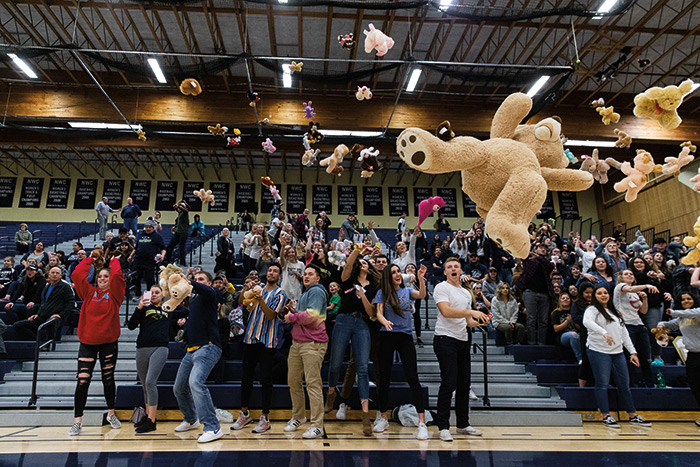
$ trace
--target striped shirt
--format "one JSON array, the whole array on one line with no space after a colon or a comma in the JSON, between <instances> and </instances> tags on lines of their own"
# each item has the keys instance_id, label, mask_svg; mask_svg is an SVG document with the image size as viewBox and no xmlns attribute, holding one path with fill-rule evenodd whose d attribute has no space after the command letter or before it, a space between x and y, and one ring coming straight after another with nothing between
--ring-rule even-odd
<instances>
[{"instance_id":1,"label":"striped shirt","mask_svg":"<svg viewBox=\"0 0 700 467\"><path fill-rule=\"evenodd\" d=\"M250 315L243 342L246 344L253 344L260 343L264 344L266 348L275 348L276 344L278 317L276 316L273 320L269 320L264 314L260 306L261 305L257 305ZM281 310L287 299L285 292L279 286L275 286L273 290L269 291L264 287L261 295L267 306L277 313Z\"/></svg>"}]
</instances>

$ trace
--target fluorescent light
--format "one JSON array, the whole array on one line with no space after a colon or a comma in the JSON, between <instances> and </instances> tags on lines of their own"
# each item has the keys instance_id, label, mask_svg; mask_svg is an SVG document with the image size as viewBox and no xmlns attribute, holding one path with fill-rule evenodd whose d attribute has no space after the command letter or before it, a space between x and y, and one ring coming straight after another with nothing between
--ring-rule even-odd
<instances>
[{"instance_id":1,"label":"fluorescent light","mask_svg":"<svg viewBox=\"0 0 700 467\"><path fill-rule=\"evenodd\" d=\"M350 136L361 137L375 137L380 136L384 133L380 131L352 131Z\"/></svg>"},{"instance_id":2,"label":"fluorescent light","mask_svg":"<svg viewBox=\"0 0 700 467\"><path fill-rule=\"evenodd\" d=\"M126 130L138 130L143 128L140 124L133 125L121 124L116 124L93 122L68 122L69 126L73 128L94 129Z\"/></svg>"},{"instance_id":3,"label":"fluorescent light","mask_svg":"<svg viewBox=\"0 0 700 467\"><path fill-rule=\"evenodd\" d=\"M599 13L608 13L617 2L619 0L605 0L603 4L601 6L597 11Z\"/></svg>"},{"instance_id":4,"label":"fluorescent light","mask_svg":"<svg viewBox=\"0 0 700 467\"><path fill-rule=\"evenodd\" d=\"M325 136L351 136L352 132L353 131L345 130L328 130L324 129L322 134Z\"/></svg>"},{"instance_id":5,"label":"fluorescent light","mask_svg":"<svg viewBox=\"0 0 700 467\"><path fill-rule=\"evenodd\" d=\"M413 92L415 89L423 69L417 68L415 69L414 69L409 80L406 90L406 92Z\"/></svg>"},{"instance_id":6,"label":"fluorescent light","mask_svg":"<svg viewBox=\"0 0 700 467\"><path fill-rule=\"evenodd\" d=\"M452 0L440 0L439 7L439 8L437 9L442 10L446 9L450 7L452 3Z\"/></svg>"},{"instance_id":7,"label":"fluorescent light","mask_svg":"<svg viewBox=\"0 0 700 467\"><path fill-rule=\"evenodd\" d=\"M288 3L288 0L278 0L280 4L284 4Z\"/></svg>"},{"instance_id":8,"label":"fluorescent light","mask_svg":"<svg viewBox=\"0 0 700 467\"><path fill-rule=\"evenodd\" d=\"M565 146L584 147L615 147L616 142L612 141L578 140L574 140L570 139L565 143Z\"/></svg>"},{"instance_id":9,"label":"fluorescent light","mask_svg":"<svg viewBox=\"0 0 700 467\"><path fill-rule=\"evenodd\" d=\"M161 69L157 60L153 58L148 58L148 62L152 69L159 83L164 84L167 82L165 77Z\"/></svg>"},{"instance_id":10,"label":"fluorescent light","mask_svg":"<svg viewBox=\"0 0 700 467\"><path fill-rule=\"evenodd\" d=\"M550 76L545 75L540 77L537 81L530 89L527 93L526 93L528 97L532 97L540 91L541 89L547 82L550 78Z\"/></svg>"},{"instance_id":11,"label":"fluorescent light","mask_svg":"<svg viewBox=\"0 0 700 467\"><path fill-rule=\"evenodd\" d=\"M603 18L603 16L594 16L593 15L592 20L599 20Z\"/></svg>"},{"instance_id":12,"label":"fluorescent light","mask_svg":"<svg viewBox=\"0 0 700 467\"><path fill-rule=\"evenodd\" d=\"M21 59L16 55L11 53L7 53L8 57L12 59L15 64L30 78L37 79L38 77L34 71Z\"/></svg>"},{"instance_id":13,"label":"fluorescent light","mask_svg":"<svg viewBox=\"0 0 700 467\"><path fill-rule=\"evenodd\" d=\"M283 87L286 88L291 88L292 86L292 82L290 65L288 64L284 64L282 65L283 71Z\"/></svg>"},{"instance_id":14,"label":"fluorescent light","mask_svg":"<svg viewBox=\"0 0 700 467\"><path fill-rule=\"evenodd\" d=\"M322 134L325 136L330 136L341 137L345 136L364 137L375 137L380 136L384 133L380 131L362 131L340 130L332 130L322 129Z\"/></svg>"}]
</instances>

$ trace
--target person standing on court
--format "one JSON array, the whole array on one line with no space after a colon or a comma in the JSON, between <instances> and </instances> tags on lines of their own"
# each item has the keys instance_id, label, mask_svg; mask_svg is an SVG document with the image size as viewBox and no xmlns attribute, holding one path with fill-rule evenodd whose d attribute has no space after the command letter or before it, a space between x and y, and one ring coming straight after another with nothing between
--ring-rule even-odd
<instances>
[{"instance_id":1,"label":"person standing on court","mask_svg":"<svg viewBox=\"0 0 700 467\"><path fill-rule=\"evenodd\" d=\"M99 224L99 236L100 240L105 241L107 229L109 214L115 212L121 211L121 209L116 210L110 207L108 203L108 199L105 195L100 202L96 206L97 217Z\"/></svg>"},{"instance_id":2,"label":"person standing on court","mask_svg":"<svg viewBox=\"0 0 700 467\"><path fill-rule=\"evenodd\" d=\"M206 385L207 378L221 357L222 351L218 322L219 291L212 287L212 277L208 272L202 271L194 273L194 269L190 268L187 274L194 274L194 278L191 282L194 294L189 307L190 311L185 330L186 352L178 370L173 390L183 417L182 423L175 428L175 432L184 432L198 428L201 422L204 426L204 430L197 441L202 444L221 438L224 434L217 419L211 395Z\"/></svg>"},{"instance_id":3,"label":"person standing on court","mask_svg":"<svg viewBox=\"0 0 700 467\"><path fill-rule=\"evenodd\" d=\"M136 204L133 203L133 199L130 196L127 200L127 205L121 209L121 216L123 220L123 224L126 229L134 235L136 236L138 232L138 217L140 217L142 213L140 207Z\"/></svg>"}]
</instances>

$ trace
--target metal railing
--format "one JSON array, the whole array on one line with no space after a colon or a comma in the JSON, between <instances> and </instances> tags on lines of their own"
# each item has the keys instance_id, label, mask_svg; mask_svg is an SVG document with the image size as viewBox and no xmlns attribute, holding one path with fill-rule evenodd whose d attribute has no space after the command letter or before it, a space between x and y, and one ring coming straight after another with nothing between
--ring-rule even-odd
<instances>
[{"instance_id":1,"label":"metal railing","mask_svg":"<svg viewBox=\"0 0 700 467\"><path fill-rule=\"evenodd\" d=\"M64 228L63 224L58 224L55 229L54 242L54 254L57 250L57 248L59 241L59 232L61 237L62 237Z\"/></svg>"},{"instance_id":2,"label":"metal railing","mask_svg":"<svg viewBox=\"0 0 700 467\"><path fill-rule=\"evenodd\" d=\"M485 326L480 326L473 329L479 331L482 335L482 344L476 344L472 339L472 343L473 347L475 353L480 350L483 355L484 388L483 405L487 407L490 407L488 375L487 358L487 339L488 333ZM472 333L472 338L474 338L474 333Z\"/></svg>"},{"instance_id":3,"label":"metal railing","mask_svg":"<svg viewBox=\"0 0 700 467\"><path fill-rule=\"evenodd\" d=\"M95 225L94 229L95 229L93 237L93 242L96 242L97 240L97 236L99 232L99 219L96 218L95 221Z\"/></svg>"},{"instance_id":4,"label":"metal railing","mask_svg":"<svg viewBox=\"0 0 700 467\"><path fill-rule=\"evenodd\" d=\"M28 406L36 405L37 399L37 390L38 368L40 350L50 345L52 350L55 350L55 341L56 331L50 334L48 340L42 344L41 341L41 335L43 330L57 322L60 327L61 318L57 317L52 317L38 327L36 340L33 371L32 386L32 391Z\"/></svg>"},{"instance_id":5,"label":"metal railing","mask_svg":"<svg viewBox=\"0 0 700 467\"><path fill-rule=\"evenodd\" d=\"M84 226L86 227L87 222L85 221L81 221L79 225L78 234L77 240L78 239L82 238L82 235Z\"/></svg>"},{"instance_id":6,"label":"metal railing","mask_svg":"<svg viewBox=\"0 0 700 467\"><path fill-rule=\"evenodd\" d=\"M114 231L115 229L115 224L119 223L118 222L118 218L116 214L112 214L110 221L111 227L108 229Z\"/></svg>"},{"instance_id":7,"label":"metal railing","mask_svg":"<svg viewBox=\"0 0 700 467\"><path fill-rule=\"evenodd\" d=\"M39 230L36 230L32 231L32 244L30 248L31 249L33 249L36 244L40 241L41 241L42 231L38 229Z\"/></svg>"}]
</instances>

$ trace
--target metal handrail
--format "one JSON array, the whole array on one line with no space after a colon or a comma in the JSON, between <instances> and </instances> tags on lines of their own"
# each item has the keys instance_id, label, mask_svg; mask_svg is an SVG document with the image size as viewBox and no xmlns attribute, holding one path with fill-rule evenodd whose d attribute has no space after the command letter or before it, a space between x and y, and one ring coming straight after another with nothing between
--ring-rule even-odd
<instances>
[{"instance_id":1,"label":"metal handrail","mask_svg":"<svg viewBox=\"0 0 700 467\"><path fill-rule=\"evenodd\" d=\"M32 244L29 249L33 249L37 242L41 241L42 230L38 229L33 231L32 232Z\"/></svg>"},{"instance_id":2,"label":"metal handrail","mask_svg":"<svg viewBox=\"0 0 700 467\"><path fill-rule=\"evenodd\" d=\"M118 218L116 214L112 214L110 223L111 225L112 226L108 229L114 231L115 227L115 223L116 225L118 222Z\"/></svg>"},{"instance_id":3,"label":"metal handrail","mask_svg":"<svg viewBox=\"0 0 700 467\"><path fill-rule=\"evenodd\" d=\"M55 333L51 335L49 340L42 344L40 344L42 330L52 324L61 321L61 317L52 317L38 327L36 340L34 362L32 385L32 391L28 406L35 405L38 397L37 392L38 366L40 349L50 345L52 346L51 350L55 350Z\"/></svg>"},{"instance_id":4,"label":"metal handrail","mask_svg":"<svg viewBox=\"0 0 700 467\"><path fill-rule=\"evenodd\" d=\"M63 224L58 224L55 229L54 246L54 254L57 250L59 233L60 230L61 236L63 233L63 228L64 228Z\"/></svg>"},{"instance_id":5,"label":"metal handrail","mask_svg":"<svg viewBox=\"0 0 700 467\"><path fill-rule=\"evenodd\" d=\"M96 242L97 240L97 236L99 232L99 220L97 217L95 220L95 229L93 237L93 242Z\"/></svg>"},{"instance_id":6,"label":"metal handrail","mask_svg":"<svg viewBox=\"0 0 700 467\"><path fill-rule=\"evenodd\" d=\"M81 221L79 224L78 237L77 237L78 239L82 238L83 225L87 226L86 225L86 221Z\"/></svg>"},{"instance_id":7,"label":"metal handrail","mask_svg":"<svg viewBox=\"0 0 700 467\"><path fill-rule=\"evenodd\" d=\"M488 334L485 327L480 326L475 328L477 330L482 333L483 340L481 345L472 342L474 351L481 350L483 355L484 387L484 391L483 402L484 406L490 407L490 403L488 387L489 386L488 381L487 354L487 336Z\"/></svg>"}]
</instances>

